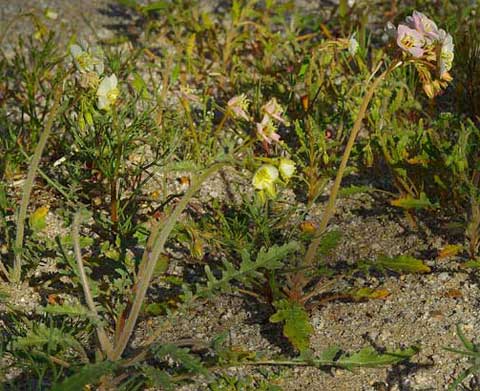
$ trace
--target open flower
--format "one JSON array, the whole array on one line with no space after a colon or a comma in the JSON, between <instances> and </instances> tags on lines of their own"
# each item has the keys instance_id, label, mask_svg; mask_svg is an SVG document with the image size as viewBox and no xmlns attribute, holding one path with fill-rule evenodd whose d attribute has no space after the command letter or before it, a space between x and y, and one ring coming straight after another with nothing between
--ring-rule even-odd
<instances>
[{"instance_id":1,"label":"open flower","mask_svg":"<svg viewBox=\"0 0 480 391\"><path fill-rule=\"evenodd\" d=\"M275 98L272 98L262 107L262 111L267 115L276 120L284 124L288 123L287 122L282 116L283 112L283 108L280 106Z\"/></svg>"},{"instance_id":2,"label":"open flower","mask_svg":"<svg viewBox=\"0 0 480 391\"><path fill-rule=\"evenodd\" d=\"M103 52L100 48L96 47L91 48L85 43L81 43L81 45L74 44L70 46L70 53L78 70L82 73L94 72L101 76L104 70L103 56Z\"/></svg>"},{"instance_id":3,"label":"open flower","mask_svg":"<svg viewBox=\"0 0 480 391\"><path fill-rule=\"evenodd\" d=\"M258 135L267 143L271 145L272 141L278 142L280 139L280 135L275 131L277 130L275 125L269 116L265 114L261 122L256 124L257 131Z\"/></svg>"},{"instance_id":4,"label":"open flower","mask_svg":"<svg viewBox=\"0 0 480 391\"><path fill-rule=\"evenodd\" d=\"M228 110L232 113L234 117L243 119L247 121L251 120L247 112L249 103L249 101L245 94L240 94L242 95L235 96L230 99L227 104Z\"/></svg>"},{"instance_id":5,"label":"open flower","mask_svg":"<svg viewBox=\"0 0 480 391\"><path fill-rule=\"evenodd\" d=\"M295 172L296 167L295 162L289 159L285 158L281 158L279 164L278 168L281 176L285 181L287 181L292 177Z\"/></svg>"},{"instance_id":6,"label":"open flower","mask_svg":"<svg viewBox=\"0 0 480 391\"><path fill-rule=\"evenodd\" d=\"M98 98L98 108L104 110L108 110L112 104L114 104L119 94L119 90L117 87L118 82L115 74L112 75L103 79L98 87L96 94Z\"/></svg>"},{"instance_id":7,"label":"open flower","mask_svg":"<svg viewBox=\"0 0 480 391\"><path fill-rule=\"evenodd\" d=\"M422 13L417 11L414 11L412 16L406 18L406 21L409 26L425 36L427 38L431 40L435 40L439 39L439 35L440 33L438 28L436 24Z\"/></svg>"},{"instance_id":8,"label":"open flower","mask_svg":"<svg viewBox=\"0 0 480 391\"><path fill-rule=\"evenodd\" d=\"M278 169L274 166L269 164L265 164L260 167L255 173L253 177L252 182L253 187L257 190L264 191L269 195L273 197L276 193L275 183L278 179L279 173Z\"/></svg>"},{"instance_id":9,"label":"open flower","mask_svg":"<svg viewBox=\"0 0 480 391\"><path fill-rule=\"evenodd\" d=\"M400 48L409 53L414 57L419 58L423 56L424 52L423 46L425 45L425 40L424 35L420 32L405 25L399 24L397 31L397 43Z\"/></svg>"}]
</instances>

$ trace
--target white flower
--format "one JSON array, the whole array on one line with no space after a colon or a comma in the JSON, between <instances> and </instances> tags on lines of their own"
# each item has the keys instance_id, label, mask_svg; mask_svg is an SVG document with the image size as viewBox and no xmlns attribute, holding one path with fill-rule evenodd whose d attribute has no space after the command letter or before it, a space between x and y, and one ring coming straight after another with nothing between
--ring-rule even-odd
<instances>
[{"instance_id":1,"label":"white flower","mask_svg":"<svg viewBox=\"0 0 480 391\"><path fill-rule=\"evenodd\" d=\"M279 167L278 167L281 177L286 181L288 181L293 175L295 171L295 162L289 159L285 158L281 158L280 160Z\"/></svg>"},{"instance_id":2,"label":"white flower","mask_svg":"<svg viewBox=\"0 0 480 391\"><path fill-rule=\"evenodd\" d=\"M102 74L104 70L103 55L103 51L97 47L89 48L86 43L81 43L80 45L74 44L70 46L70 53L78 70L82 73L93 72L97 73L98 75Z\"/></svg>"},{"instance_id":3,"label":"white flower","mask_svg":"<svg viewBox=\"0 0 480 391\"><path fill-rule=\"evenodd\" d=\"M112 104L114 104L119 94L119 90L117 87L118 82L115 74L112 74L111 76L103 78L97 90L96 94L98 98L98 108L101 109L108 110Z\"/></svg>"},{"instance_id":4,"label":"white flower","mask_svg":"<svg viewBox=\"0 0 480 391\"><path fill-rule=\"evenodd\" d=\"M452 67L454 56L454 48L453 39L451 35L447 33L443 30L440 30L439 34L442 45L441 47L439 63L439 68L440 76L444 75L445 73L449 71Z\"/></svg>"},{"instance_id":5,"label":"white flower","mask_svg":"<svg viewBox=\"0 0 480 391\"><path fill-rule=\"evenodd\" d=\"M354 34L350 37L348 45L348 50L351 56L353 57L357 53L359 46L359 44L355 37L355 34Z\"/></svg>"}]
</instances>

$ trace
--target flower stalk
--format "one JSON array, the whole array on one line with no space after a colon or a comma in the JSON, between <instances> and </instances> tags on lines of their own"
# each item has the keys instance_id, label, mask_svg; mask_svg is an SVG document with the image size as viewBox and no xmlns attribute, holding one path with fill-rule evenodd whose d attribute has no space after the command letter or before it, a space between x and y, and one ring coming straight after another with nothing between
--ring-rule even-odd
<instances>
[{"instance_id":1,"label":"flower stalk","mask_svg":"<svg viewBox=\"0 0 480 391\"><path fill-rule=\"evenodd\" d=\"M325 211L323 213L321 221L307 250L304 260L304 265L311 266L314 262L318 248L322 240L322 236L326 229L330 220L334 213L336 201L346 167L352 150L364 119L366 115L369 104L376 90L387 75L402 64L402 61L394 61L392 65L372 82L368 90L363 99L353 127L351 132L333 185ZM382 63L381 61L372 74L372 78L376 74Z\"/></svg>"},{"instance_id":2,"label":"flower stalk","mask_svg":"<svg viewBox=\"0 0 480 391\"><path fill-rule=\"evenodd\" d=\"M192 184L184 196L171 214L162 226L158 225L152 231L148 242L153 244L151 246L147 246L143 254L139 269L137 281L134 290L134 298L132 306L124 325L115 342L115 347L111 359L116 360L120 359L124 351L133 332L135 326L156 266L157 261L164 250L164 246L170 233L181 214L191 199L205 181L223 167L226 163L218 163L205 170Z\"/></svg>"},{"instance_id":3,"label":"flower stalk","mask_svg":"<svg viewBox=\"0 0 480 391\"><path fill-rule=\"evenodd\" d=\"M54 92L53 104L50 110L46 124L44 129L40 136L39 140L30 163L26 179L23 188L23 192L17 220L16 235L14 247L15 255L13 269L11 272L10 280L15 283L20 283L23 260L23 245L25 230L25 223L28 206L36 175L42 154L52 129L55 118L59 109L63 92L63 82L61 82Z\"/></svg>"}]
</instances>

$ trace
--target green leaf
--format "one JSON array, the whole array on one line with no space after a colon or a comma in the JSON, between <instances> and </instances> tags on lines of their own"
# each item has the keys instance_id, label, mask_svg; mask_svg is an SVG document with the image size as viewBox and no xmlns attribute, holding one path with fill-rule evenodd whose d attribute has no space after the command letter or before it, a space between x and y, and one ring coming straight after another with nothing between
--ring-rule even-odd
<instances>
[{"instance_id":1,"label":"green leaf","mask_svg":"<svg viewBox=\"0 0 480 391\"><path fill-rule=\"evenodd\" d=\"M46 218L49 210L49 206L43 206L38 208L31 214L29 219L30 227L34 232L38 232L42 230L46 227Z\"/></svg>"},{"instance_id":2,"label":"green leaf","mask_svg":"<svg viewBox=\"0 0 480 391\"><path fill-rule=\"evenodd\" d=\"M163 345L153 345L152 350L156 359L160 360L164 359L168 355L172 359L182 365L186 370L195 374L201 374L207 377L210 375L208 369L204 367L200 359L190 353L188 349L180 348L173 344L165 344Z\"/></svg>"},{"instance_id":3,"label":"green leaf","mask_svg":"<svg viewBox=\"0 0 480 391\"><path fill-rule=\"evenodd\" d=\"M168 391L172 391L175 389L170 375L166 371L155 368L151 366L142 366L142 371L148 380L149 386L154 387L159 387L163 390Z\"/></svg>"},{"instance_id":4,"label":"green leaf","mask_svg":"<svg viewBox=\"0 0 480 391\"><path fill-rule=\"evenodd\" d=\"M373 190L372 187L368 186L361 186L351 185L351 186L340 189L338 196L342 198L351 196L357 194L367 193Z\"/></svg>"},{"instance_id":5,"label":"green leaf","mask_svg":"<svg viewBox=\"0 0 480 391\"><path fill-rule=\"evenodd\" d=\"M407 255L401 255L399 256L390 258L386 256L382 256L377 259L374 266L379 266L396 272L419 273L427 273L431 271L430 267L426 265L423 261Z\"/></svg>"},{"instance_id":6,"label":"green leaf","mask_svg":"<svg viewBox=\"0 0 480 391\"><path fill-rule=\"evenodd\" d=\"M95 384L102 376L106 374L111 373L118 367L118 364L106 361L105 361L94 364L90 364L82 367L79 372L66 379L62 383L54 385L51 389L51 391L82 391L84 387L90 384Z\"/></svg>"},{"instance_id":7,"label":"green leaf","mask_svg":"<svg viewBox=\"0 0 480 391\"><path fill-rule=\"evenodd\" d=\"M472 352L478 353L476 348L474 344L470 341L468 340L464 334L460 324L457 324L456 328L458 337L466 349Z\"/></svg>"},{"instance_id":8,"label":"green leaf","mask_svg":"<svg viewBox=\"0 0 480 391\"><path fill-rule=\"evenodd\" d=\"M90 311L85 307L80 304L70 304L52 305L48 304L46 307L41 307L37 310L41 313L45 313L57 315L67 315L72 317L75 316L86 318L91 315Z\"/></svg>"},{"instance_id":9,"label":"green leaf","mask_svg":"<svg viewBox=\"0 0 480 391\"><path fill-rule=\"evenodd\" d=\"M243 283L246 287L250 286L252 282L261 280L264 277L263 270L276 270L283 266L282 260L291 253L300 249L299 244L293 241L280 246L275 245L266 250L263 248L260 250L255 261L252 261L247 250L241 250L241 256L242 260L238 269L233 264L226 261L224 263L221 277L217 278L212 271L209 266L205 266L205 273L207 277L207 286L203 287L197 286L197 290L196 295L202 297L207 297L219 290L223 290L228 292L232 290L231 281L237 281Z\"/></svg>"},{"instance_id":10,"label":"green leaf","mask_svg":"<svg viewBox=\"0 0 480 391\"><path fill-rule=\"evenodd\" d=\"M145 6L141 7L141 10L146 13L155 11L164 10L169 8L169 2L165 0L163 1L157 1L149 4Z\"/></svg>"},{"instance_id":11,"label":"green leaf","mask_svg":"<svg viewBox=\"0 0 480 391\"><path fill-rule=\"evenodd\" d=\"M426 194L422 192L420 195L420 198L416 199L409 195L390 201L391 205L399 207L407 210L412 209L434 209L439 207L439 203L432 204L430 200L427 198Z\"/></svg>"},{"instance_id":12,"label":"green leaf","mask_svg":"<svg viewBox=\"0 0 480 391\"><path fill-rule=\"evenodd\" d=\"M462 264L462 267L467 268L473 268L477 269L480 268L480 259L475 259L477 260L470 260Z\"/></svg>"},{"instance_id":13,"label":"green leaf","mask_svg":"<svg viewBox=\"0 0 480 391\"><path fill-rule=\"evenodd\" d=\"M373 347L366 347L357 352L350 355L340 357L336 362L337 365L348 369L356 367L375 367L395 364L401 362L410 358L419 351L417 347L413 347L402 350L402 349L391 352L381 353L377 352Z\"/></svg>"},{"instance_id":14,"label":"green leaf","mask_svg":"<svg viewBox=\"0 0 480 391\"><path fill-rule=\"evenodd\" d=\"M321 352L319 356L317 356L317 360L329 361L333 362L337 356L338 356L341 351L340 347L334 346L333 346Z\"/></svg>"},{"instance_id":15,"label":"green leaf","mask_svg":"<svg viewBox=\"0 0 480 391\"><path fill-rule=\"evenodd\" d=\"M327 255L338 246L342 237L342 235L340 231L336 230L332 230L325 233L322 238L319 246L317 252L320 255L325 256Z\"/></svg>"},{"instance_id":16,"label":"green leaf","mask_svg":"<svg viewBox=\"0 0 480 391\"><path fill-rule=\"evenodd\" d=\"M278 311L269 318L272 323L284 322L283 333L284 335L292 344L296 348L301 352L305 351L309 348L310 336L313 331L313 327L310 323L309 317L303 306L296 302L284 299L274 302L273 304Z\"/></svg>"}]
</instances>

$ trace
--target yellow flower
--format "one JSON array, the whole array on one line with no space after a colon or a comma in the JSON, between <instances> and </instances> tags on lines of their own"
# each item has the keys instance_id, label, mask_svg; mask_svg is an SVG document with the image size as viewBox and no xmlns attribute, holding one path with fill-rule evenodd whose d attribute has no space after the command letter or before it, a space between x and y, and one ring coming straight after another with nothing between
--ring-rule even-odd
<instances>
[{"instance_id":1,"label":"yellow flower","mask_svg":"<svg viewBox=\"0 0 480 391\"><path fill-rule=\"evenodd\" d=\"M256 190L265 191L271 196L275 196L276 192L275 183L278 179L279 173L278 169L274 165L265 164L260 167L255 173L253 177L252 182L253 186Z\"/></svg>"},{"instance_id":2,"label":"yellow flower","mask_svg":"<svg viewBox=\"0 0 480 391\"><path fill-rule=\"evenodd\" d=\"M97 91L98 103L98 109L108 110L112 104L114 104L119 94L119 90L117 87L118 82L115 74L112 74L111 76L103 78L99 86Z\"/></svg>"},{"instance_id":3,"label":"yellow flower","mask_svg":"<svg viewBox=\"0 0 480 391\"><path fill-rule=\"evenodd\" d=\"M281 158L280 160L279 167L278 167L281 177L286 181L288 181L293 175L296 169L295 164L296 163L291 160L286 158Z\"/></svg>"}]
</instances>

